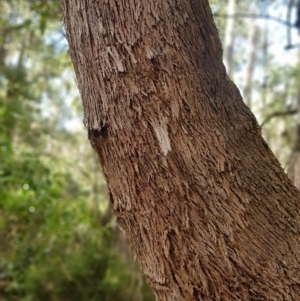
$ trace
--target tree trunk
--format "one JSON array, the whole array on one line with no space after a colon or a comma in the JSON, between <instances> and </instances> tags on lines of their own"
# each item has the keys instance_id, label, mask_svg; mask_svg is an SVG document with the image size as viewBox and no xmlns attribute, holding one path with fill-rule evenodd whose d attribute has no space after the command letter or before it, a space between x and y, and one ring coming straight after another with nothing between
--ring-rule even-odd
<instances>
[{"instance_id":1,"label":"tree trunk","mask_svg":"<svg viewBox=\"0 0 300 301\"><path fill-rule=\"evenodd\" d=\"M84 121L93 147L98 154L109 187L110 197L118 222L129 238L132 248L158 300L300 300L300 249L299 192L291 183L261 136L260 129L251 111L245 106L237 89L227 76L222 61L221 45L207 0L126 0L61 0L68 41L84 109Z\"/></svg>"}]
</instances>

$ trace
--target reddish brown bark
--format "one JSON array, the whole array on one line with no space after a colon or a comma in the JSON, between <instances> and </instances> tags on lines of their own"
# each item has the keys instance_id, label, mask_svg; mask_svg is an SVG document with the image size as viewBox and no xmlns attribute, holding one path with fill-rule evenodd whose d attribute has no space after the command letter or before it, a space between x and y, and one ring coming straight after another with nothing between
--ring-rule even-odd
<instances>
[{"instance_id":1,"label":"reddish brown bark","mask_svg":"<svg viewBox=\"0 0 300 301\"><path fill-rule=\"evenodd\" d=\"M255 118L242 101L239 91L226 75L222 60L221 46L207 0L98 0L61 0L64 18L71 54L84 107L84 120L92 144L99 156L108 185L115 215L128 237L150 285L159 300L300 300L300 281L299 192L288 179L274 156L262 138Z\"/></svg>"}]
</instances>

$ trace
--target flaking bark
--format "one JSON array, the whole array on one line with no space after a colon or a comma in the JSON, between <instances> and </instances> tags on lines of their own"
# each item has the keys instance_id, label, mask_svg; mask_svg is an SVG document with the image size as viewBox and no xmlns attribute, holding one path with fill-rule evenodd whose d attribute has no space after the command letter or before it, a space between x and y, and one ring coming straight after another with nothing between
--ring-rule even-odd
<instances>
[{"instance_id":1,"label":"flaking bark","mask_svg":"<svg viewBox=\"0 0 300 301\"><path fill-rule=\"evenodd\" d=\"M140 263L150 285L159 301L184 300L300 300L299 192L291 183L261 136L260 129L251 111L245 106L237 89L227 76L222 61L222 49L207 0L61 0L68 41L84 109L84 120L93 146L99 157L110 192L114 213L129 239L134 253Z\"/></svg>"}]
</instances>

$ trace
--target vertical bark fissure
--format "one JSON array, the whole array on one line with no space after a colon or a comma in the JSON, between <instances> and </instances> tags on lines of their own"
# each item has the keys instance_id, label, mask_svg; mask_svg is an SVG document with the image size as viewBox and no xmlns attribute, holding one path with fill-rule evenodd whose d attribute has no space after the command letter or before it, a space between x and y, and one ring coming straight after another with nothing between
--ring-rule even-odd
<instances>
[{"instance_id":1,"label":"vertical bark fissure","mask_svg":"<svg viewBox=\"0 0 300 301\"><path fill-rule=\"evenodd\" d=\"M273 155L261 137L259 126L249 109L245 106L237 89L227 76L222 61L221 46L207 1L170 0L158 1L119 1L61 0L68 40L84 107L85 123L89 131L92 145L98 154L109 187L115 215L130 240L132 248L158 300L300 300L296 295L299 283L299 216L293 212L299 212L299 193L290 183Z\"/></svg>"}]
</instances>

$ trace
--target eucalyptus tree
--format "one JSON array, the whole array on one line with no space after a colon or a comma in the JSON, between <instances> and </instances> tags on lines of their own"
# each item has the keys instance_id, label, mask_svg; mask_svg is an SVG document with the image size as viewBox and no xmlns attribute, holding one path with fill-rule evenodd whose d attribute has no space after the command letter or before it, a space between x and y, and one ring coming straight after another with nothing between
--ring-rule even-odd
<instances>
[{"instance_id":1,"label":"eucalyptus tree","mask_svg":"<svg viewBox=\"0 0 300 301\"><path fill-rule=\"evenodd\" d=\"M208 2L204 0L118 1L61 0L68 41L84 109L84 120L92 146L98 155L107 181L114 212L120 225L128 236L133 250L158 300L300 300L300 245L299 192L291 183L261 136L261 130L254 116L242 101L239 91L226 74L222 59L221 45Z\"/></svg>"}]
</instances>

